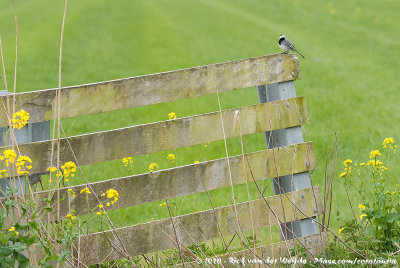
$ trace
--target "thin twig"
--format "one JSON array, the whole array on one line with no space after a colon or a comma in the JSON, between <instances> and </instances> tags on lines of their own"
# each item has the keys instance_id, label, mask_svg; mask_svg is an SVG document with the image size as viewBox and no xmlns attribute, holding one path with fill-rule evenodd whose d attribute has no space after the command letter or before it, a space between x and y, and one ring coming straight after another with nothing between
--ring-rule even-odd
<instances>
[{"instance_id":1,"label":"thin twig","mask_svg":"<svg viewBox=\"0 0 400 268\"><path fill-rule=\"evenodd\" d=\"M170 205L169 207L168 199L165 199L166 204L168 208L168 210L171 222L171 225L173 229L175 237L177 248L178 246L179 255L181 259L182 263L182 264L185 268L184 262L184 259L182 255L181 246L181 244L178 238L176 230L173 219L172 220L172 215Z\"/></svg>"},{"instance_id":2,"label":"thin twig","mask_svg":"<svg viewBox=\"0 0 400 268\"><path fill-rule=\"evenodd\" d=\"M251 200L249 191L247 179L247 175L244 152L243 141L243 135L241 125L240 111L238 109L235 113L235 116L237 112L237 119L239 122L239 130L241 145L242 156L243 172L245 179L245 180L247 195L249 203L249 207L251 222L252 233L253 241L253 249L256 255L256 241L254 224L254 220L252 210L250 203ZM254 254L253 257L255 256Z\"/></svg>"},{"instance_id":3,"label":"thin twig","mask_svg":"<svg viewBox=\"0 0 400 268\"><path fill-rule=\"evenodd\" d=\"M227 140L226 136L224 123L223 116L220 99L219 95L219 91L217 88L217 98L219 110L221 124L223 135L224 144L226 159L228 167L229 179L230 179L231 193L232 194L231 201L234 211L238 228L240 228L241 229L239 221L238 213L236 207L236 200L233 186L233 182L231 169L227 145Z\"/></svg>"},{"instance_id":4,"label":"thin twig","mask_svg":"<svg viewBox=\"0 0 400 268\"><path fill-rule=\"evenodd\" d=\"M72 154L74 160L79 170L82 177L85 181L86 186L88 187L93 194L99 204L101 204L101 202L98 196L87 179L82 170L76 155L71 145L70 140L66 139L67 142ZM116 231L116 230L113 223L109 217L107 212L102 207L103 212L104 212L108 222L110 224L111 230L113 234L119 242L124 251L128 255L127 258L130 262L133 267L138 267L132 260L128 254L127 252L128 252L120 237ZM61 130L63 131L63 135L65 136L65 132L61 125Z\"/></svg>"}]
</instances>

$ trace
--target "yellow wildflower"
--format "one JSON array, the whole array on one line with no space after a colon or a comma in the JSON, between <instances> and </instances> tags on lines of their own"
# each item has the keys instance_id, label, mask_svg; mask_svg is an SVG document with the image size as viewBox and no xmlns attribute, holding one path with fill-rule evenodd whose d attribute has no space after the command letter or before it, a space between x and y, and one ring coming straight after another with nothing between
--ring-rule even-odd
<instances>
[{"instance_id":1,"label":"yellow wildflower","mask_svg":"<svg viewBox=\"0 0 400 268\"><path fill-rule=\"evenodd\" d=\"M5 150L3 153L4 158L6 161L6 165L8 168L9 164L10 163L14 163L14 160L16 156L16 152L14 150L8 149L10 150Z\"/></svg>"},{"instance_id":2,"label":"yellow wildflower","mask_svg":"<svg viewBox=\"0 0 400 268\"><path fill-rule=\"evenodd\" d=\"M370 158L369 156L370 159L374 158L378 156L381 156L381 152L380 154L379 150L374 150L370 152Z\"/></svg>"},{"instance_id":3,"label":"yellow wildflower","mask_svg":"<svg viewBox=\"0 0 400 268\"><path fill-rule=\"evenodd\" d=\"M347 167L349 163L350 165L352 162L352 160L350 159L348 159L344 161L344 166Z\"/></svg>"},{"instance_id":4,"label":"yellow wildflower","mask_svg":"<svg viewBox=\"0 0 400 268\"><path fill-rule=\"evenodd\" d=\"M133 161L132 157L127 157L122 159L123 164L125 167L128 166L128 165L133 163Z\"/></svg>"},{"instance_id":5,"label":"yellow wildflower","mask_svg":"<svg viewBox=\"0 0 400 268\"><path fill-rule=\"evenodd\" d=\"M386 140L385 138L383 142L382 145L383 143L383 148L387 148L389 144L389 146L392 150L394 148L392 147L394 146L390 145L394 143L394 139L392 138L386 138Z\"/></svg>"},{"instance_id":6,"label":"yellow wildflower","mask_svg":"<svg viewBox=\"0 0 400 268\"><path fill-rule=\"evenodd\" d=\"M363 210L365 210L366 207L364 205L360 204L359 203L359 208Z\"/></svg>"},{"instance_id":7,"label":"yellow wildflower","mask_svg":"<svg viewBox=\"0 0 400 268\"><path fill-rule=\"evenodd\" d=\"M72 189L68 189L68 193L71 194L74 199L76 197L75 193Z\"/></svg>"},{"instance_id":8,"label":"yellow wildflower","mask_svg":"<svg viewBox=\"0 0 400 268\"><path fill-rule=\"evenodd\" d=\"M48 167L46 170L46 171L55 172L57 170L56 167Z\"/></svg>"},{"instance_id":9,"label":"yellow wildflower","mask_svg":"<svg viewBox=\"0 0 400 268\"><path fill-rule=\"evenodd\" d=\"M365 167L366 164L363 162L361 163L360 164L361 167Z\"/></svg>"},{"instance_id":10,"label":"yellow wildflower","mask_svg":"<svg viewBox=\"0 0 400 268\"><path fill-rule=\"evenodd\" d=\"M380 167L380 165L382 169L386 171L387 168L383 166L383 162L379 160L370 160L367 164L368 166L372 166L371 165L375 167L376 168Z\"/></svg>"},{"instance_id":11,"label":"yellow wildflower","mask_svg":"<svg viewBox=\"0 0 400 268\"><path fill-rule=\"evenodd\" d=\"M368 215L364 214L362 214L358 217L360 217L360 221L361 220Z\"/></svg>"},{"instance_id":12,"label":"yellow wildflower","mask_svg":"<svg viewBox=\"0 0 400 268\"><path fill-rule=\"evenodd\" d=\"M65 177L70 177L68 176L74 177L76 170L76 164L74 162L70 161L68 162L67 162L62 166L61 167L62 171L63 169L63 173Z\"/></svg>"},{"instance_id":13,"label":"yellow wildflower","mask_svg":"<svg viewBox=\"0 0 400 268\"><path fill-rule=\"evenodd\" d=\"M194 160L194 164L200 163L200 162L196 160L195 162Z\"/></svg>"},{"instance_id":14,"label":"yellow wildflower","mask_svg":"<svg viewBox=\"0 0 400 268\"><path fill-rule=\"evenodd\" d=\"M91 192L88 187L85 188L80 191L80 193L84 193L84 192L88 194L91 194Z\"/></svg>"},{"instance_id":15,"label":"yellow wildflower","mask_svg":"<svg viewBox=\"0 0 400 268\"><path fill-rule=\"evenodd\" d=\"M31 169L32 166L28 165L29 166L25 166L26 163L32 163L32 160L27 156L21 155L19 156L18 156L16 165L17 167L18 174L26 174L30 173L26 171L21 171L22 168Z\"/></svg>"},{"instance_id":16,"label":"yellow wildflower","mask_svg":"<svg viewBox=\"0 0 400 268\"><path fill-rule=\"evenodd\" d=\"M171 162L172 163L174 163L176 158L176 156L175 155L171 153L172 154L168 154L167 156L167 160Z\"/></svg>"},{"instance_id":17,"label":"yellow wildflower","mask_svg":"<svg viewBox=\"0 0 400 268\"><path fill-rule=\"evenodd\" d=\"M71 214L67 214L66 217L67 218L72 219L70 220L75 220L77 217Z\"/></svg>"},{"instance_id":18,"label":"yellow wildflower","mask_svg":"<svg viewBox=\"0 0 400 268\"><path fill-rule=\"evenodd\" d=\"M112 189L110 189L106 191L107 197L108 198L118 197L119 195L119 193L115 190L111 188Z\"/></svg>"},{"instance_id":19,"label":"yellow wildflower","mask_svg":"<svg viewBox=\"0 0 400 268\"><path fill-rule=\"evenodd\" d=\"M175 112L172 112L168 114L169 120L176 119L176 115Z\"/></svg>"},{"instance_id":20,"label":"yellow wildflower","mask_svg":"<svg viewBox=\"0 0 400 268\"><path fill-rule=\"evenodd\" d=\"M15 226L13 226L9 229L8 230L8 231L13 233L18 236L19 234L19 232L17 232Z\"/></svg>"},{"instance_id":21,"label":"yellow wildflower","mask_svg":"<svg viewBox=\"0 0 400 268\"><path fill-rule=\"evenodd\" d=\"M104 211L99 211L95 213L99 215L100 215L100 216L106 213L102 212Z\"/></svg>"},{"instance_id":22,"label":"yellow wildflower","mask_svg":"<svg viewBox=\"0 0 400 268\"><path fill-rule=\"evenodd\" d=\"M6 177L4 178L8 177L8 174L6 169L2 169L1 171L0 169L0 178Z\"/></svg>"},{"instance_id":23,"label":"yellow wildflower","mask_svg":"<svg viewBox=\"0 0 400 268\"><path fill-rule=\"evenodd\" d=\"M109 207L110 205L110 203L108 201L106 205Z\"/></svg>"},{"instance_id":24,"label":"yellow wildflower","mask_svg":"<svg viewBox=\"0 0 400 268\"><path fill-rule=\"evenodd\" d=\"M12 123L13 128L15 128L20 129L26 125L29 120L29 113L23 110L21 110L13 114Z\"/></svg>"},{"instance_id":25,"label":"yellow wildflower","mask_svg":"<svg viewBox=\"0 0 400 268\"><path fill-rule=\"evenodd\" d=\"M341 178L347 175L347 172L343 172L340 174L340 178Z\"/></svg>"},{"instance_id":26,"label":"yellow wildflower","mask_svg":"<svg viewBox=\"0 0 400 268\"><path fill-rule=\"evenodd\" d=\"M107 193L104 193L100 196L104 196L107 195L107 198L111 199L114 198L114 199L111 204L113 204L118 201L119 194L117 190L110 188L110 189L105 192ZM109 206L109 203L106 205Z\"/></svg>"},{"instance_id":27,"label":"yellow wildflower","mask_svg":"<svg viewBox=\"0 0 400 268\"><path fill-rule=\"evenodd\" d=\"M26 175L30 173L25 169L30 169L33 167L30 165L25 166L26 163L32 163L32 160L27 156L21 155L19 156L18 156L16 164L17 168L17 173L20 175Z\"/></svg>"},{"instance_id":28,"label":"yellow wildflower","mask_svg":"<svg viewBox=\"0 0 400 268\"><path fill-rule=\"evenodd\" d=\"M152 172L159 169L159 165L156 163L151 163L149 166L149 171Z\"/></svg>"},{"instance_id":29,"label":"yellow wildflower","mask_svg":"<svg viewBox=\"0 0 400 268\"><path fill-rule=\"evenodd\" d=\"M19 157L18 155L17 161L17 165L25 165L26 162L31 163L32 163L32 160L27 156L20 155Z\"/></svg>"},{"instance_id":30,"label":"yellow wildflower","mask_svg":"<svg viewBox=\"0 0 400 268\"><path fill-rule=\"evenodd\" d=\"M338 234L340 234L344 229L345 228L341 228L338 230Z\"/></svg>"},{"instance_id":31,"label":"yellow wildflower","mask_svg":"<svg viewBox=\"0 0 400 268\"><path fill-rule=\"evenodd\" d=\"M100 203L99 208L103 208L104 207L102 203L101 205Z\"/></svg>"},{"instance_id":32,"label":"yellow wildflower","mask_svg":"<svg viewBox=\"0 0 400 268\"><path fill-rule=\"evenodd\" d=\"M161 207L167 206L166 205L165 201L164 203L161 203L160 206Z\"/></svg>"}]
</instances>

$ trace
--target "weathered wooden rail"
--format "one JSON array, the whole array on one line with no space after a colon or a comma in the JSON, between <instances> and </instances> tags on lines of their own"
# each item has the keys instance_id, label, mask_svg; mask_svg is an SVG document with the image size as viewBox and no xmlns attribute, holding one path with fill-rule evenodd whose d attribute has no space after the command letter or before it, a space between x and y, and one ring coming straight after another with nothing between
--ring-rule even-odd
<instances>
[{"instance_id":1,"label":"weathered wooden rail","mask_svg":"<svg viewBox=\"0 0 400 268\"><path fill-rule=\"evenodd\" d=\"M108 209L115 209L238 185L254 181L249 175L251 170L255 181L273 178L276 195L229 206L116 229L116 233L109 231L82 236L80 240L80 258L86 265L118 259L124 257L111 245L123 243L129 255L139 255L172 248L180 244L188 245L273 225L281 224L283 239L312 235L309 241L319 242L311 247L317 253L324 240L312 219L322 213L321 197L318 188L311 188L308 172L315 168L315 160L311 143L302 141L301 126L309 121L304 97L296 97L293 82L299 75L299 63L297 58L289 53L272 55L169 72L78 86L62 88L60 92L62 105L61 117L66 118L147 105L244 88L258 86L261 104L226 110L210 113L171 120L76 136L61 139L60 162L73 161L83 165L113 160L128 156L140 155L214 141L235 137L262 132L266 133L267 149L262 151L220 159L143 174L111 179L90 184L92 190L99 194L112 187L120 193L119 201ZM52 119L56 100L56 89L51 89L15 94L16 110L23 109L31 114L30 125L40 124ZM18 144L20 153L31 157L34 163L32 172L44 172L50 164L51 140ZM88 185L80 185L60 189L61 196L65 197L60 208L60 216L65 216L72 209L79 215L98 205L98 200L89 194L87 199L79 195L75 199L66 193L68 189L78 192ZM49 196L49 191L33 193L38 202ZM233 129L234 115L240 113L241 135L238 127ZM7 126L7 117L0 113L0 126ZM0 102L6 100L6 96L0 96ZM257 248L263 253L264 246ZM133 188L137 194L130 195Z\"/></svg>"}]
</instances>

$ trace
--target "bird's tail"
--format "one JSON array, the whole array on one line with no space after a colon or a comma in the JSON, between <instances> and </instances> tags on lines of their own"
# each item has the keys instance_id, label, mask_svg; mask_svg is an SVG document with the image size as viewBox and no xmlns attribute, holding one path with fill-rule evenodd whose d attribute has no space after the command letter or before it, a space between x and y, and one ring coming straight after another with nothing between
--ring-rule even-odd
<instances>
[{"instance_id":1,"label":"bird's tail","mask_svg":"<svg viewBox=\"0 0 400 268\"><path fill-rule=\"evenodd\" d=\"M304 56L295 49L293 50L302 57L305 58Z\"/></svg>"}]
</instances>

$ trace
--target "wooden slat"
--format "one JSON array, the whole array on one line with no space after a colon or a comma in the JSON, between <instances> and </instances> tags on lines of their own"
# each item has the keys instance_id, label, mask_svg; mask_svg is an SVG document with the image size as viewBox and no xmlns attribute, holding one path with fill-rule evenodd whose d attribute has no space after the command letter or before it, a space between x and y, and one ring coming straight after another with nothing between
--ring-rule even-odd
<instances>
[{"instance_id":1,"label":"wooden slat","mask_svg":"<svg viewBox=\"0 0 400 268\"><path fill-rule=\"evenodd\" d=\"M73 151L77 158L80 165L83 165L112 160L135 155L145 154L187 146L224 139L221 124L220 111L207 114L142 125L60 139L60 161L63 163L67 161L75 161L74 157L68 143L70 143ZM285 100L237 108L223 111L223 115L226 137L230 138L239 136L239 127L233 128L235 111L240 111L243 135L297 126L308 121L308 117L304 96ZM50 165L51 141L43 141L18 146L21 154L31 157L33 164L32 172L45 171ZM0 148L0 154L5 149Z\"/></svg>"},{"instance_id":2,"label":"wooden slat","mask_svg":"<svg viewBox=\"0 0 400 268\"><path fill-rule=\"evenodd\" d=\"M210 94L215 94L218 89L220 92L278 82L293 80L298 78L299 68L299 63L297 58L291 54L277 54L192 68L155 74L84 85L61 88L61 101L62 105L61 118L65 118L117 110L199 96ZM50 89L16 94L16 110L23 109L30 113L30 122L38 122L53 119L54 108L56 103L56 89ZM0 126L8 125L6 115L2 112L0 116ZM0 103L7 101L3 95L0 99Z\"/></svg>"},{"instance_id":3,"label":"wooden slat","mask_svg":"<svg viewBox=\"0 0 400 268\"><path fill-rule=\"evenodd\" d=\"M293 239L268 245L256 247L257 249L245 250L219 256L210 257L210 260L202 259L195 262L189 262L184 265L178 263L175 267L208 267L205 265L212 263L211 261L214 260L214 266L217 267L246 267L253 264L260 265L254 267L286 267L284 260L280 257L288 257L288 248L293 255L292 251L296 248L304 250L303 244L307 249L305 252L307 255L307 263L311 260L323 253L324 249L328 244L328 237L327 233L323 232L322 233L305 237L301 237L298 239ZM217 261L222 265L223 266L218 266ZM233 261L239 261L240 266L238 264ZM301 256L296 256L299 261ZM243 266L241 260L245 261ZM291 257L296 257L292 255Z\"/></svg>"},{"instance_id":4,"label":"wooden slat","mask_svg":"<svg viewBox=\"0 0 400 268\"><path fill-rule=\"evenodd\" d=\"M269 209L264 199L259 199L253 201L237 204L236 208L238 219L236 218L234 210L232 206L220 207L213 210L209 210L180 216L173 218L175 229L175 233L172 226L171 219L167 219L116 229L118 235L130 255L137 255L166 249L174 247L173 239L177 236L180 243L187 245L219 237L221 232L223 236L232 235L251 230L253 224L254 228L259 228L279 224L275 217ZM293 192L280 196L279 195L266 198L269 205L280 221L284 221L284 217L287 222L305 218L300 212L296 212L291 202L295 203L302 212L309 217L315 216L317 209L315 205L313 193L314 191L317 203L319 213L321 213L321 200L319 188L315 186L314 190L310 188L300 191ZM121 258L120 254L110 245L109 241L119 244L118 240L113 236L112 231L106 231L87 235L80 238L81 260L87 264L92 264ZM253 217L256 219L252 224L249 207L250 205ZM283 212L282 206L282 202L285 208ZM237 220L240 224L240 229L237 224Z\"/></svg>"},{"instance_id":5,"label":"wooden slat","mask_svg":"<svg viewBox=\"0 0 400 268\"><path fill-rule=\"evenodd\" d=\"M115 209L182 196L230 186L228 166L226 158L225 158L149 173L108 180L89 184L98 197L112 187L120 193L119 201L107 209ZM278 148L247 154L250 166L255 179L259 180L309 171L315 168L315 159L311 142ZM85 214L99 204L94 195L78 194L86 185L79 185L60 189L60 196L63 200L60 204L60 214L63 218L71 210L75 210L77 215ZM229 157L233 184L236 185L246 183L246 178L243 169L242 155ZM42 200L53 195L53 203L57 204L54 192L44 191L33 194L35 200L41 207L48 204ZM247 181L252 183L247 161L245 161ZM76 193L76 198L72 198L68 193L68 188ZM107 198L99 197L102 201Z\"/></svg>"}]
</instances>

